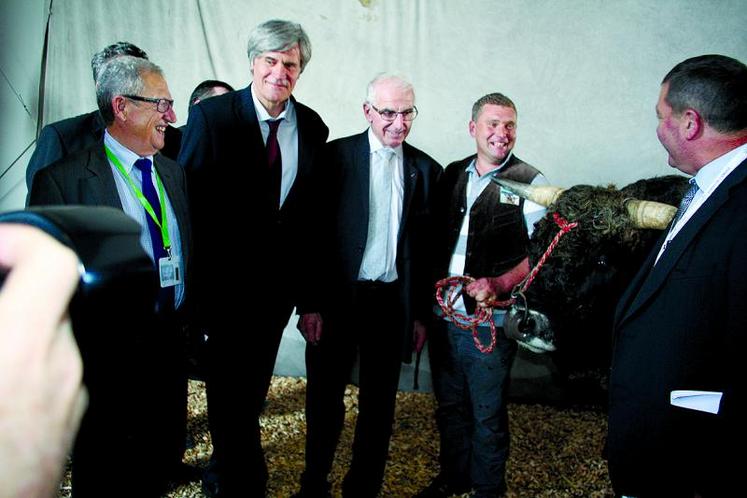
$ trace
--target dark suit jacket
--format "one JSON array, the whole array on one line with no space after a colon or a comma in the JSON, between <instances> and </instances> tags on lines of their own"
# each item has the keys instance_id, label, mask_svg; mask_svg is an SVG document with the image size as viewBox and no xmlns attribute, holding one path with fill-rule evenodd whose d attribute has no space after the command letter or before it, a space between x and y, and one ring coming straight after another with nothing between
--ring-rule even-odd
<instances>
[{"instance_id":1,"label":"dark suit jacket","mask_svg":"<svg viewBox=\"0 0 747 498\"><path fill-rule=\"evenodd\" d=\"M727 490L741 489L741 473L736 471L745 438L745 373L742 366L747 335L747 166L746 160L725 179L676 236L653 269L653 263L665 234L621 299L615 317L613 365L611 369L608 450L610 473L617 492L637 496L666 496L678 490L678 483L684 495L693 496L693 488L705 496L728 496ZM723 392L720 412L716 415L670 406L670 391L684 389Z\"/></svg>"},{"instance_id":2,"label":"dark suit jacket","mask_svg":"<svg viewBox=\"0 0 747 498\"><path fill-rule=\"evenodd\" d=\"M305 276L310 268L309 251L320 241L313 235L313 225L318 221L312 214L318 201L315 182L317 161L328 136L328 128L316 112L294 100L298 133L298 174L281 210L274 205L268 186L271 182L265 148L249 87L240 90L204 100L191 108L178 162L186 169L190 184L190 204L195 236L195 271L203 319L209 323L219 319L234 321L233 311L243 314L250 308L256 308L260 313L271 312L266 308L281 302L285 305L297 305L300 311L314 311L315 304L308 305L308 300L319 293L307 290L308 280ZM240 286L245 292L233 293L226 290Z\"/></svg>"},{"instance_id":3,"label":"dark suit jacket","mask_svg":"<svg viewBox=\"0 0 747 498\"><path fill-rule=\"evenodd\" d=\"M29 205L76 205L107 206L122 209L114 178L101 141L86 149L73 153L38 172L35 176L29 196ZM182 251L185 277L189 279L191 232L186 195L186 185L185 172L173 161L158 154L154 158L154 165L160 177L175 212L182 242ZM185 298L187 295L188 286L185 286Z\"/></svg>"},{"instance_id":4,"label":"dark suit jacket","mask_svg":"<svg viewBox=\"0 0 747 498\"><path fill-rule=\"evenodd\" d=\"M81 151L101 141L106 126L98 110L52 123L43 127L36 142L36 147L28 163L26 174L26 180L28 192L27 199L27 205L30 201L30 193L35 174L43 168L74 152ZM169 125L166 130L165 145L161 154L173 160L177 158L181 137L181 131Z\"/></svg>"},{"instance_id":5,"label":"dark suit jacket","mask_svg":"<svg viewBox=\"0 0 747 498\"><path fill-rule=\"evenodd\" d=\"M357 280L367 240L369 211L370 151L367 132L329 142L326 155L325 186L329 212L326 216L331 224L326 238L332 246L327 250L329 287L326 294L329 299L326 309L331 310L339 306L346 306L353 293L353 286ZM423 152L404 142L404 163L403 167L404 195L398 242L396 263L401 302L406 315L401 325L405 348L405 359L409 360L411 354L413 321L417 319L427 323L431 313L432 287L429 276L430 264L430 233L431 197L436 182L442 171L441 165Z\"/></svg>"}]
</instances>

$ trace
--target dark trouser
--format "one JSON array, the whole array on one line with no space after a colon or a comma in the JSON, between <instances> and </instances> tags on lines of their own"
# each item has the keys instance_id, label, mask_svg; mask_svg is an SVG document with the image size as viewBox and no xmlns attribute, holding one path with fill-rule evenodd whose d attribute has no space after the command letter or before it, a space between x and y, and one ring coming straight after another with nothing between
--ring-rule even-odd
<instances>
[{"instance_id":1,"label":"dark trouser","mask_svg":"<svg viewBox=\"0 0 747 498\"><path fill-rule=\"evenodd\" d=\"M479 497L499 496L506 491L505 470L509 449L508 417L506 400L510 370L516 350L516 343L506 338L501 328L497 329L497 345L491 354L481 353L473 343L472 332L463 330L446 321L440 319L429 331L429 347L434 390L438 404L436 418L440 434L440 463L442 476L456 488L473 487ZM489 344L489 327L479 327L482 344Z\"/></svg>"},{"instance_id":2,"label":"dark trouser","mask_svg":"<svg viewBox=\"0 0 747 498\"><path fill-rule=\"evenodd\" d=\"M84 329L86 337L77 337L84 362L84 380L89 393L89 406L83 419L73 452L72 483L72 496L76 498L123 497L157 497L162 495L174 467L182 461L185 440L187 389L183 358L184 340L175 316L158 317L152 326L142 320L136 325L129 322L129 331L118 330L118 325L99 324L97 330ZM99 338L91 337L90 331Z\"/></svg>"},{"instance_id":3,"label":"dark trouser","mask_svg":"<svg viewBox=\"0 0 747 498\"><path fill-rule=\"evenodd\" d=\"M208 368L206 375L209 426L213 445L213 451L207 478L218 482L222 497L245 497L264 496L268 474L261 443L259 417L269 386L282 334L292 311L292 306L286 305L272 309L264 308L259 315L248 315L244 318L235 317L212 326L207 344Z\"/></svg>"},{"instance_id":4,"label":"dark trouser","mask_svg":"<svg viewBox=\"0 0 747 498\"><path fill-rule=\"evenodd\" d=\"M402 352L402 306L398 297L398 285L394 283L387 285L375 285L359 284L355 290L352 306L338 309L324 317L324 331L319 345L306 345L307 380L306 416L307 420L306 467L302 480L304 489L319 489L326 484L344 421L345 409L343 401L345 388L358 350L360 355L358 414L354 440L352 462L343 484L343 496L360 497L376 496L382 484L392 428Z\"/></svg>"}]
</instances>

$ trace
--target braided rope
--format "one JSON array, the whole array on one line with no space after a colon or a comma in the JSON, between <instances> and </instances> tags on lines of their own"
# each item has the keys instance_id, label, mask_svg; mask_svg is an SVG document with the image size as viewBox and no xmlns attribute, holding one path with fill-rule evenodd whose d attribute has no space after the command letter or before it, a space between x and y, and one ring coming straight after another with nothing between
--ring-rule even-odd
<instances>
[{"instance_id":1,"label":"braided rope","mask_svg":"<svg viewBox=\"0 0 747 498\"><path fill-rule=\"evenodd\" d=\"M436 290L435 297L444 315L450 319L452 323L463 330L468 330L472 331L473 340L478 350L483 353L488 354L493 351L496 343L496 329L492 317L494 308L507 308L516 302L516 296L525 292L529 287L559 242L562 236L578 226L578 222L569 222L554 212L553 218L559 230L538 262L522 281L514 287L508 300L490 300L485 302L483 306L478 306L474 315L466 315L456 311L453 306L462 293L462 289L476 280L471 276L452 276L439 280L435 285ZM478 336L477 327L485 323L489 323L491 334L491 342L487 347L481 342ZM445 298L443 294L443 289L447 289Z\"/></svg>"}]
</instances>

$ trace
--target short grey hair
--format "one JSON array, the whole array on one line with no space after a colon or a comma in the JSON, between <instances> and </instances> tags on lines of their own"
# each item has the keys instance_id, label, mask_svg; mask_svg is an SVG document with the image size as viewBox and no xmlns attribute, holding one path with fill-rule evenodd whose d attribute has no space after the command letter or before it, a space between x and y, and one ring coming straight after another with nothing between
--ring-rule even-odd
<instances>
[{"instance_id":1,"label":"short grey hair","mask_svg":"<svg viewBox=\"0 0 747 498\"><path fill-rule=\"evenodd\" d=\"M259 25L250 33L247 48L247 52L250 63L253 64L254 60L263 53L276 51L281 52L291 49L294 45L298 44L300 53L300 71L302 72L310 60L312 53L310 40L300 24L284 20L279 20L275 19L264 22Z\"/></svg>"},{"instance_id":2,"label":"short grey hair","mask_svg":"<svg viewBox=\"0 0 747 498\"><path fill-rule=\"evenodd\" d=\"M97 81L96 96L98 107L105 123L110 126L114 121L114 111L112 107L112 98L117 95L137 95L144 89L144 82L143 78L146 74L153 73L163 76L161 68L148 60L131 56L119 56L112 59L104 65Z\"/></svg>"},{"instance_id":3,"label":"short grey hair","mask_svg":"<svg viewBox=\"0 0 747 498\"><path fill-rule=\"evenodd\" d=\"M479 99L473 104L471 118L473 122L476 122L482 109L486 105L494 105L513 109L516 114L517 112L516 107L513 101L503 94L495 92L496 93L491 93L484 96Z\"/></svg>"},{"instance_id":4,"label":"short grey hair","mask_svg":"<svg viewBox=\"0 0 747 498\"><path fill-rule=\"evenodd\" d=\"M370 81L367 87L366 103L373 105L378 106L376 90L379 84L385 81L389 81L393 82L396 88L403 91L412 93L414 100L415 96L415 93L413 85L398 75L387 73L380 73Z\"/></svg>"}]
</instances>

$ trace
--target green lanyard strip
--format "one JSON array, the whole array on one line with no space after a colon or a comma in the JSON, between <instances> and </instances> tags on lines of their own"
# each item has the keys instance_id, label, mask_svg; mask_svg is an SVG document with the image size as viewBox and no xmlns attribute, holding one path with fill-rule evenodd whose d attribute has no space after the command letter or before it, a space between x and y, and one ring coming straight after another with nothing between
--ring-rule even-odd
<instances>
[{"instance_id":1,"label":"green lanyard strip","mask_svg":"<svg viewBox=\"0 0 747 498\"><path fill-rule=\"evenodd\" d=\"M152 170L154 171L159 192L161 213L161 220L157 219L154 211L150 203L139 188L134 183L120 161L112 151L105 145L105 151L108 158L115 166L129 185L139 201L151 218L160 229L165 250L170 254L170 248L171 246L166 215L165 197L163 185L155 168Z\"/></svg>"}]
</instances>

